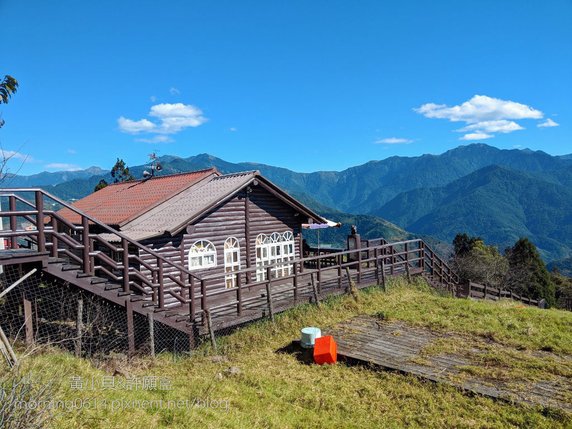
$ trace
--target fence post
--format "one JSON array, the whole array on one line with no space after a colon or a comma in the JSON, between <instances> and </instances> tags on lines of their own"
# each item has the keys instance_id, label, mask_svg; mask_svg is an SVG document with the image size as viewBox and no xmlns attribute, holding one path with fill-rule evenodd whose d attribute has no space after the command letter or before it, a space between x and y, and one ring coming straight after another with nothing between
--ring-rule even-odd
<instances>
[{"instance_id":1,"label":"fence post","mask_svg":"<svg viewBox=\"0 0 572 429\"><path fill-rule=\"evenodd\" d=\"M189 297L189 306L190 322L194 324L196 311L195 292L194 277L191 275L189 275L189 282L190 284L188 293Z\"/></svg>"},{"instance_id":2,"label":"fence post","mask_svg":"<svg viewBox=\"0 0 572 429\"><path fill-rule=\"evenodd\" d=\"M267 276L266 288L267 294L267 299L268 309L270 318L274 323L274 311L272 295L271 290L271 284L272 280L271 273L271 269L269 266L266 270Z\"/></svg>"},{"instance_id":3,"label":"fence post","mask_svg":"<svg viewBox=\"0 0 572 429\"><path fill-rule=\"evenodd\" d=\"M25 336L27 345L32 345L34 342L33 316L31 301L27 299L26 293L24 291L23 297L23 301L25 324Z\"/></svg>"},{"instance_id":4,"label":"fence post","mask_svg":"<svg viewBox=\"0 0 572 429\"><path fill-rule=\"evenodd\" d=\"M150 345L150 353L152 358L155 358L155 342L154 321L154 317L153 313L149 313L148 316L149 335Z\"/></svg>"},{"instance_id":5,"label":"fence post","mask_svg":"<svg viewBox=\"0 0 572 429\"><path fill-rule=\"evenodd\" d=\"M361 276L362 260L362 256L361 245L359 250L358 248L358 267L357 271L358 271L357 279L357 283L360 284L361 282Z\"/></svg>"},{"instance_id":6,"label":"fence post","mask_svg":"<svg viewBox=\"0 0 572 429\"><path fill-rule=\"evenodd\" d=\"M313 273L310 275L311 279L311 283L313 294L314 300L317 306L320 307L320 303L318 294L318 290L316 286L314 278L314 274Z\"/></svg>"},{"instance_id":7,"label":"fence post","mask_svg":"<svg viewBox=\"0 0 572 429\"><path fill-rule=\"evenodd\" d=\"M128 350L130 358L135 352L135 342L134 321L133 310L131 301L128 296L125 305L126 309L128 341Z\"/></svg>"},{"instance_id":8,"label":"fence post","mask_svg":"<svg viewBox=\"0 0 572 429\"><path fill-rule=\"evenodd\" d=\"M82 349L83 322L83 299L80 297L77 302L78 306L77 307L76 332L75 353L76 357L81 357Z\"/></svg>"},{"instance_id":9,"label":"fence post","mask_svg":"<svg viewBox=\"0 0 572 429\"><path fill-rule=\"evenodd\" d=\"M487 285L485 282L484 287L484 295L483 299L485 299L486 301L487 297Z\"/></svg>"},{"instance_id":10,"label":"fence post","mask_svg":"<svg viewBox=\"0 0 572 429\"><path fill-rule=\"evenodd\" d=\"M405 243L404 245L405 257L405 262L406 276L409 283L411 280L410 270L409 263L409 248L408 243Z\"/></svg>"},{"instance_id":11,"label":"fence post","mask_svg":"<svg viewBox=\"0 0 572 429\"><path fill-rule=\"evenodd\" d=\"M16 231L17 229L17 218L14 214L10 215L10 230L12 231ZM15 212L17 208L16 207L16 200L15 196L11 195L9 198L9 209L11 212ZM16 249L19 247L18 244L17 238L18 237L14 236L10 238L11 242L11 247L12 249Z\"/></svg>"},{"instance_id":12,"label":"fence post","mask_svg":"<svg viewBox=\"0 0 572 429\"><path fill-rule=\"evenodd\" d=\"M210 312L206 309L203 309L203 314L204 314L208 330L211 341L211 344L215 352L219 351L218 350L215 336L214 331L212 324Z\"/></svg>"},{"instance_id":13,"label":"fence post","mask_svg":"<svg viewBox=\"0 0 572 429\"><path fill-rule=\"evenodd\" d=\"M379 264L378 247L374 248L374 257L375 261L374 268L375 266L376 284L379 285L380 285L380 281Z\"/></svg>"}]
</instances>

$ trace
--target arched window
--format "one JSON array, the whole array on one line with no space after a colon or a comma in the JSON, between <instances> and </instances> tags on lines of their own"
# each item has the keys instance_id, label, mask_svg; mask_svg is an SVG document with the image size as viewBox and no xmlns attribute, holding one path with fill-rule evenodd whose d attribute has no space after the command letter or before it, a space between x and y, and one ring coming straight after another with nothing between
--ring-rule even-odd
<instances>
[{"instance_id":1,"label":"arched window","mask_svg":"<svg viewBox=\"0 0 572 429\"><path fill-rule=\"evenodd\" d=\"M283 233L274 232L270 235L263 234L259 234L256 239L256 253L257 281L262 281L266 279L266 265L276 264L282 262L293 260L295 256L294 236L290 230ZM270 268L274 278L283 277L292 274L293 264L281 264Z\"/></svg>"},{"instance_id":2,"label":"arched window","mask_svg":"<svg viewBox=\"0 0 572 429\"><path fill-rule=\"evenodd\" d=\"M206 240L199 240L194 243L190 248L188 260L189 270L201 269L215 267L217 260L216 248L210 241Z\"/></svg>"},{"instance_id":3,"label":"arched window","mask_svg":"<svg viewBox=\"0 0 572 429\"><path fill-rule=\"evenodd\" d=\"M236 286L236 276L232 273L235 271L240 270L240 248L239 241L234 237L230 237L225 240L224 246L224 259L225 273L227 273L225 277L225 282L226 288L232 288Z\"/></svg>"}]
</instances>

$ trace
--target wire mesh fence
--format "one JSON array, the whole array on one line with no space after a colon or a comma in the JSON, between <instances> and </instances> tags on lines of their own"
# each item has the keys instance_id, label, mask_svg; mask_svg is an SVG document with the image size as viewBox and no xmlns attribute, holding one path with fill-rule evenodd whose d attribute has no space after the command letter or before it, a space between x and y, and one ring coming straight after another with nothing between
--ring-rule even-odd
<instances>
[{"instance_id":1,"label":"wire mesh fence","mask_svg":"<svg viewBox=\"0 0 572 429\"><path fill-rule=\"evenodd\" d=\"M157 321L151 312L147 314L140 314L129 309L128 305L122 306L86 292L69 283L36 272L12 289L0 299L0 325L11 342L30 348L46 345L57 346L79 356L98 359L116 353L130 355L153 355L163 352L169 352L177 354L189 352L191 344L189 335ZM19 265L3 266L3 271L0 275L0 293L25 275L30 270ZM201 341L197 337L195 344Z\"/></svg>"}]
</instances>

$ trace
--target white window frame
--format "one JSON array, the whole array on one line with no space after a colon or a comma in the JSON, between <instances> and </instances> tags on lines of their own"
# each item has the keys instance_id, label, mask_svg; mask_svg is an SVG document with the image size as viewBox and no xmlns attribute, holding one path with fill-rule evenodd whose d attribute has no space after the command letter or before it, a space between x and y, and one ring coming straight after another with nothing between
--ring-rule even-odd
<instances>
[{"instance_id":1,"label":"white window frame","mask_svg":"<svg viewBox=\"0 0 572 429\"><path fill-rule=\"evenodd\" d=\"M231 273L225 275L225 288L230 289L236 287L236 276L232 273L241 269L240 252L240 245L239 240L235 237L228 237L224 243L224 265L225 273Z\"/></svg>"},{"instance_id":2,"label":"white window frame","mask_svg":"<svg viewBox=\"0 0 572 429\"><path fill-rule=\"evenodd\" d=\"M295 259L295 246L294 235L290 230L282 233L274 232L270 235L262 234L258 235L255 242L256 252L257 281L263 281L267 279L266 270L265 266L289 261ZM271 269L271 274L274 279L291 275L293 271L293 264L287 263L274 266Z\"/></svg>"},{"instance_id":3,"label":"white window frame","mask_svg":"<svg viewBox=\"0 0 572 429\"><path fill-rule=\"evenodd\" d=\"M188 266L189 270L195 270L211 268L217 266L217 253L216 248L213 243L208 240L198 240L193 244L189 250L188 261Z\"/></svg>"}]
</instances>

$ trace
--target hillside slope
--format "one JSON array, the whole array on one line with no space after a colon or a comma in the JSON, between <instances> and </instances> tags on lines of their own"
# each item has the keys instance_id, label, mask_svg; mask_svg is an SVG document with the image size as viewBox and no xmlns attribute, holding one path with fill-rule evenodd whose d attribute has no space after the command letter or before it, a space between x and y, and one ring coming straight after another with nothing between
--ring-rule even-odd
<instances>
[{"instance_id":1,"label":"hillside slope","mask_svg":"<svg viewBox=\"0 0 572 429\"><path fill-rule=\"evenodd\" d=\"M376 213L405 228L410 231L433 235L445 241L451 241L457 233L462 232L480 236L486 241L498 244L501 249L513 244L520 237L527 236L538 246L544 257L550 260L563 258L572 253L572 189L562 185L542 180L533 175L498 166L488 166L442 187L432 188L423 188L401 194L380 208Z\"/></svg>"}]
</instances>

